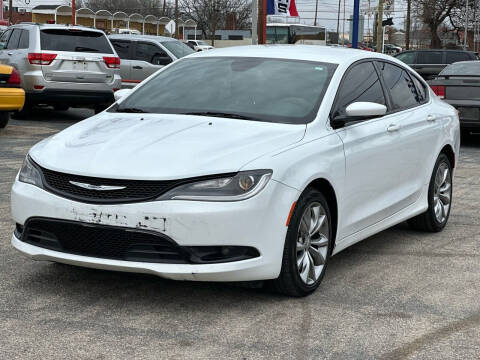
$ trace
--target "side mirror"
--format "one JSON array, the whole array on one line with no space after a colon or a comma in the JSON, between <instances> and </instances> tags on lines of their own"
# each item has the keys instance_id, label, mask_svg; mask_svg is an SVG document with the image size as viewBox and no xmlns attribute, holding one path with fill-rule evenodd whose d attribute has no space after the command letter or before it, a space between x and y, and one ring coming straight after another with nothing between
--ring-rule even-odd
<instances>
[{"instance_id":1,"label":"side mirror","mask_svg":"<svg viewBox=\"0 0 480 360\"><path fill-rule=\"evenodd\" d=\"M129 96L132 91L132 89L123 89L116 91L114 94L115 101L117 101L125 97Z\"/></svg>"},{"instance_id":2,"label":"side mirror","mask_svg":"<svg viewBox=\"0 0 480 360\"><path fill-rule=\"evenodd\" d=\"M385 115L387 111L387 107L381 104L370 102L356 102L347 106L345 110L345 115L334 116L331 120L331 126L335 129L340 128L344 126L348 123L358 121L379 117Z\"/></svg>"},{"instance_id":3,"label":"side mirror","mask_svg":"<svg viewBox=\"0 0 480 360\"><path fill-rule=\"evenodd\" d=\"M0 42L0 50L3 50L5 47L5 43L4 42Z\"/></svg>"}]
</instances>

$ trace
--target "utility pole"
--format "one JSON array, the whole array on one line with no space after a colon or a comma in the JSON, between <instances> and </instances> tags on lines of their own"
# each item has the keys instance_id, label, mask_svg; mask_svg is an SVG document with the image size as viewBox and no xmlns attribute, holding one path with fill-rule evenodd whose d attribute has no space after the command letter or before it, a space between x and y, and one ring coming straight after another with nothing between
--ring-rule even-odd
<instances>
[{"instance_id":1,"label":"utility pole","mask_svg":"<svg viewBox=\"0 0 480 360\"><path fill-rule=\"evenodd\" d=\"M339 44L339 31L340 19L341 5L341 1L343 0L339 0L338 7L337 25L337 44Z\"/></svg>"},{"instance_id":2,"label":"utility pole","mask_svg":"<svg viewBox=\"0 0 480 360\"><path fill-rule=\"evenodd\" d=\"M258 44L258 0L253 0L252 3L252 42L253 46Z\"/></svg>"},{"instance_id":3,"label":"utility pole","mask_svg":"<svg viewBox=\"0 0 480 360\"><path fill-rule=\"evenodd\" d=\"M163 3L162 16L165 16L166 8L166 0L164 0Z\"/></svg>"},{"instance_id":4,"label":"utility pole","mask_svg":"<svg viewBox=\"0 0 480 360\"><path fill-rule=\"evenodd\" d=\"M466 1L465 17L465 21L464 38L464 50L467 50L467 46L468 28L468 17L469 13L468 9L469 5L469 1L467 0Z\"/></svg>"},{"instance_id":5,"label":"utility pole","mask_svg":"<svg viewBox=\"0 0 480 360\"><path fill-rule=\"evenodd\" d=\"M13 0L9 0L9 4L8 19L8 24L11 25L12 25L13 21ZM3 11L3 0L2 1L2 13Z\"/></svg>"},{"instance_id":6,"label":"utility pole","mask_svg":"<svg viewBox=\"0 0 480 360\"><path fill-rule=\"evenodd\" d=\"M406 25L406 31L405 36L406 50L409 50L410 48L410 38L411 18L411 0L407 0L407 6Z\"/></svg>"},{"instance_id":7,"label":"utility pole","mask_svg":"<svg viewBox=\"0 0 480 360\"><path fill-rule=\"evenodd\" d=\"M316 0L315 14L314 25L315 27L317 24L317 20L318 4L318 0Z\"/></svg>"},{"instance_id":8,"label":"utility pole","mask_svg":"<svg viewBox=\"0 0 480 360\"><path fill-rule=\"evenodd\" d=\"M267 1L265 0L259 0L258 3L258 30L257 28L258 34L258 44L266 44L266 27L267 5Z\"/></svg>"},{"instance_id":9,"label":"utility pole","mask_svg":"<svg viewBox=\"0 0 480 360\"><path fill-rule=\"evenodd\" d=\"M213 17L212 24L211 39L211 43L213 47L215 43L215 35L217 23L217 13L216 4L216 0L213 0Z\"/></svg>"},{"instance_id":10,"label":"utility pole","mask_svg":"<svg viewBox=\"0 0 480 360\"><path fill-rule=\"evenodd\" d=\"M179 37L179 17L178 4L178 0L175 0L175 37L178 41Z\"/></svg>"},{"instance_id":11,"label":"utility pole","mask_svg":"<svg viewBox=\"0 0 480 360\"><path fill-rule=\"evenodd\" d=\"M377 48L377 52L383 52L383 23L382 25L383 19L383 8L384 2L383 0L379 0L378 10L377 25L377 45L376 43Z\"/></svg>"},{"instance_id":12,"label":"utility pole","mask_svg":"<svg viewBox=\"0 0 480 360\"><path fill-rule=\"evenodd\" d=\"M75 17L76 9L76 0L72 0L72 6L71 4L72 12L72 25L76 25L76 15Z\"/></svg>"}]
</instances>

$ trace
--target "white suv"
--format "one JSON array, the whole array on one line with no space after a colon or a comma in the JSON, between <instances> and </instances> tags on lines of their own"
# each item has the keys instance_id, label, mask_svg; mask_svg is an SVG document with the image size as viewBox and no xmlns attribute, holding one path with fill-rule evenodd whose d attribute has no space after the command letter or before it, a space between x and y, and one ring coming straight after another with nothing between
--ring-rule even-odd
<instances>
[{"instance_id":1,"label":"white suv","mask_svg":"<svg viewBox=\"0 0 480 360\"><path fill-rule=\"evenodd\" d=\"M0 62L15 67L21 75L21 84L26 93L26 110L35 105L42 104L51 105L60 110L65 110L72 106L92 107L98 112L114 102L113 92L121 87L120 66L120 60L110 42L102 31L80 26L52 25L42 25L30 23L24 23L11 27L0 36Z\"/></svg>"}]
</instances>

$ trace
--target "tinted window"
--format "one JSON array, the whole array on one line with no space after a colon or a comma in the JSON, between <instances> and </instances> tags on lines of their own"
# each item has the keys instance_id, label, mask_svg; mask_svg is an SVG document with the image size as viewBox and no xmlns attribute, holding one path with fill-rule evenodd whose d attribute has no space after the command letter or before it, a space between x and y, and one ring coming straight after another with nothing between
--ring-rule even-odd
<instances>
[{"instance_id":1,"label":"tinted window","mask_svg":"<svg viewBox=\"0 0 480 360\"><path fill-rule=\"evenodd\" d=\"M396 58L407 64L414 64L415 62L415 52L404 52L406 53L402 53L396 56Z\"/></svg>"},{"instance_id":2,"label":"tinted window","mask_svg":"<svg viewBox=\"0 0 480 360\"><path fill-rule=\"evenodd\" d=\"M439 75L455 75L459 76L466 75L476 75L480 76L480 61L470 61L468 62L461 62L449 65L442 70Z\"/></svg>"},{"instance_id":3,"label":"tinted window","mask_svg":"<svg viewBox=\"0 0 480 360\"><path fill-rule=\"evenodd\" d=\"M21 49L25 49L29 48L29 31L27 30L22 30L21 36L19 42L18 48Z\"/></svg>"},{"instance_id":4,"label":"tinted window","mask_svg":"<svg viewBox=\"0 0 480 360\"><path fill-rule=\"evenodd\" d=\"M161 48L156 45L149 43L138 42L136 46L136 52L134 57L136 61L137 60L144 61L156 65L166 65L165 61L171 62L170 58Z\"/></svg>"},{"instance_id":5,"label":"tinted window","mask_svg":"<svg viewBox=\"0 0 480 360\"><path fill-rule=\"evenodd\" d=\"M417 54L417 59L416 63L419 64L443 64L443 52L441 51L419 51Z\"/></svg>"},{"instance_id":6,"label":"tinted window","mask_svg":"<svg viewBox=\"0 0 480 360\"><path fill-rule=\"evenodd\" d=\"M446 63L449 64L455 63L455 62L472 60L472 58L469 53L463 52L455 52L451 51L446 53Z\"/></svg>"},{"instance_id":7,"label":"tinted window","mask_svg":"<svg viewBox=\"0 0 480 360\"><path fill-rule=\"evenodd\" d=\"M41 38L41 49L43 50L58 51L103 53L112 54L113 52L109 42L104 34L100 32L77 30L49 29L41 31L40 40Z\"/></svg>"},{"instance_id":8,"label":"tinted window","mask_svg":"<svg viewBox=\"0 0 480 360\"><path fill-rule=\"evenodd\" d=\"M15 29L14 28L12 35L11 35L7 44L6 49L17 49L18 47L18 45L22 31L23 30Z\"/></svg>"},{"instance_id":9,"label":"tinted window","mask_svg":"<svg viewBox=\"0 0 480 360\"><path fill-rule=\"evenodd\" d=\"M407 72L398 66L383 62L379 62L379 66L382 72L387 88L389 88L392 99L393 110L399 110L408 108L417 105L419 97L415 85Z\"/></svg>"},{"instance_id":10,"label":"tinted window","mask_svg":"<svg viewBox=\"0 0 480 360\"><path fill-rule=\"evenodd\" d=\"M131 43L127 41L122 41L114 40L112 41L111 41L118 55L121 59L131 59L130 54Z\"/></svg>"},{"instance_id":11,"label":"tinted window","mask_svg":"<svg viewBox=\"0 0 480 360\"><path fill-rule=\"evenodd\" d=\"M417 99L416 99L418 103L422 103L426 101L427 99L427 95L428 93L426 85L424 85L424 83L417 79L417 77L411 74L410 75L410 76L414 83L417 91Z\"/></svg>"},{"instance_id":12,"label":"tinted window","mask_svg":"<svg viewBox=\"0 0 480 360\"><path fill-rule=\"evenodd\" d=\"M195 53L194 52L191 48L179 41L167 41L160 43L169 51L178 59L186 56L190 54ZM203 42L197 42L201 45L205 45L201 43Z\"/></svg>"},{"instance_id":13,"label":"tinted window","mask_svg":"<svg viewBox=\"0 0 480 360\"><path fill-rule=\"evenodd\" d=\"M2 43L4 47L5 47L12 32L12 30L9 30L5 32L1 35L0 39L0 43Z\"/></svg>"},{"instance_id":14,"label":"tinted window","mask_svg":"<svg viewBox=\"0 0 480 360\"><path fill-rule=\"evenodd\" d=\"M328 63L261 58L235 57L199 57L178 61L157 75L135 91L120 104L119 113L125 108L134 108L149 112L167 114L210 113L231 114L223 116L242 121L241 116L252 120L296 124L302 124L312 121L315 117L336 66Z\"/></svg>"},{"instance_id":15,"label":"tinted window","mask_svg":"<svg viewBox=\"0 0 480 360\"><path fill-rule=\"evenodd\" d=\"M386 105L385 98L381 84L374 66L371 62L363 62L351 68L343 80L339 91L338 91L336 107L333 116L345 115L346 107L355 102L372 102L384 105Z\"/></svg>"}]
</instances>

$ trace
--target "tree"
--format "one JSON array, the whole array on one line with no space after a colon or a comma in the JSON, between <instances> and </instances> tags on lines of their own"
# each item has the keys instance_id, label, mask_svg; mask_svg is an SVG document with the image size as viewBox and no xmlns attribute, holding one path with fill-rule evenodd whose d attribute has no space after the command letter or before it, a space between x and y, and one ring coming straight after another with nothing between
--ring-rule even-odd
<instances>
[{"instance_id":1,"label":"tree","mask_svg":"<svg viewBox=\"0 0 480 360\"><path fill-rule=\"evenodd\" d=\"M225 28L227 23L227 16L235 16L236 22L236 28L241 29L251 29L251 0L180 0L180 7L186 18L192 18L197 24L197 28L202 31L203 36L206 38L210 35L213 46L216 29Z\"/></svg>"},{"instance_id":2,"label":"tree","mask_svg":"<svg viewBox=\"0 0 480 360\"><path fill-rule=\"evenodd\" d=\"M418 17L429 27L431 38L431 48L441 48L441 41L438 32L440 25L451 15L452 11L459 6L459 0L418 0L414 2L415 12Z\"/></svg>"}]
</instances>

